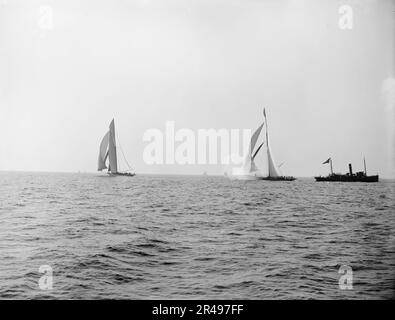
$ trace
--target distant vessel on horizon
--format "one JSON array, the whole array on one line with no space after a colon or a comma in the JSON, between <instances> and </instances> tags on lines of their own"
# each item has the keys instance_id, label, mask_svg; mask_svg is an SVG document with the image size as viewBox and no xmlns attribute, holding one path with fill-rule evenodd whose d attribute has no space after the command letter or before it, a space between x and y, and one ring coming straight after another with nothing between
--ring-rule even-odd
<instances>
[{"instance_id":1,"label":"distant vessel on horizon","mask_svg":"<svg viewBox=\"0 0 395 320\"><path fill-rule=\"evenodd\" d=\"M330 158L324 162L322 163L325 164L329 163L330 165L331 173L327 176L326 177L318 176L315 177L315 180L320 182L324 181L329 182L378 182L379 180L379 175L368 176L367 174L365 157L364 160L364 171L353 173L352 169L352 165L350 162L349 167L349 171L347 174L333 173L332 159Z\"/></svg>"},{"instance_id":2,"label":"distant vessel on horizon","mask_svg":"<svg viewBox=\"0 0 395 320\"><path fill-rule=\"evenodd\" d=\"M251 139L248 154L247 152L246 158L242 167L240 168L234 168L231 177L232 179L243 180L259 180L282 181L293 181L296 179L291 176L282 176L279 171L279 168L276 164L269 144L268 125L265 108L263 112L264 117L264 121L258 128L252 136ZM259 152L262 148L266 141L266 150L268 166L268 175L266 176L262 175L255 163L255 159ZM261 143L255 152L253 152L261 132L264 125L266 130L265 141Z\"/></svg>"},{"instance_id":3,"label":"distant vessel on horizon","mask_svg":"<svg viewBox=\"0 0 395 320\"><path fill-rule=\"evenodd\" d=\"M98 161L98 172L103 170L108 169L107 173L112 176L128 176L130 177L135 176L135 173L127 172L119 172L118 169L117 151L115 133L115 124L113 119L110 124L109 130L105 135L102 140L100 146ZM108 158L108 166L105 164Z\"/></svg>"}]
</instances>

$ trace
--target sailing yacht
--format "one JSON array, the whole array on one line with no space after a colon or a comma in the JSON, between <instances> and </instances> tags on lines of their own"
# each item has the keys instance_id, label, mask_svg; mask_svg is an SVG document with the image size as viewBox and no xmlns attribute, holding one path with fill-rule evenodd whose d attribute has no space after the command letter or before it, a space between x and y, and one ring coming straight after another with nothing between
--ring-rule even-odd
<instances>
[{"instance_id":1,"label":"sailing yacht","mask_svg":"<svg viewBox=\"0 0 395 320\"><path fill-rule=\"evenodd\" d=\"M98 161L98 172L103 170L108 169L107 173L112 176L130 176L130 177L135 175L135 173L127 172L119 172L118 169L117 151L115 133L115 124L113 119L110 124L109 130L105 135L102 140L100 146ZM106 165L107 160L108 158L108 166Z\"/></svg>"},{"instance_id":2,"label":"sailing yacht","mask_svg":"<svg viewBox=\"0 0 395 320\"><path fill-rule=\"evenodd\" d=\"M265 108L263 112L264 116L264 120L260 126L256 130L252 136L247 154L242 167L240 168L234 168L232 178L240 180L259 180L282 181L292 181L296 179L291 176L284 176L280 174L279 169L274 160L273 153L271 149L269 141L268 125ZM265 145L267 160L268 172L267 176L263 175L257 166L255 162L256 157L264 145ZM265 125L266 132L265 137L265 141L261 143L255 151L254 150L262 130Z\"/></svg>"}]
</instances>

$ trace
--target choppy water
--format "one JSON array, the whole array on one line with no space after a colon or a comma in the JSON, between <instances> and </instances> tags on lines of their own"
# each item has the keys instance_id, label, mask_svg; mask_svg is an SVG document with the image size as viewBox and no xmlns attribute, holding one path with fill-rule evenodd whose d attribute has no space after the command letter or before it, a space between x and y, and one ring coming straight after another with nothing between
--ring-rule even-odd
<instances>
[{"instance_id":1,"label":"choppy water","mask_svg":"<svg viewBox=\"0 0 395 320\"><path fill-rule=\"evenodd\" d=\"M375 184L318 183L308 179L291 182L231 181L223 177L171 176L101 177L95 174L66 174L0 173L0 298L43 298L88 299L117 298L136 299L145 298L196 299L217 298L273 299L310 298L360 298L364 299L391 298L394 294L395 264L395 182L388 181ZM41 265L50 265L53 270L53 290L41 291L37 283L42 275L38 270ZM340 265L349 265L353 271L353 290L339 290Z\"/></svg>"}]
</instances>

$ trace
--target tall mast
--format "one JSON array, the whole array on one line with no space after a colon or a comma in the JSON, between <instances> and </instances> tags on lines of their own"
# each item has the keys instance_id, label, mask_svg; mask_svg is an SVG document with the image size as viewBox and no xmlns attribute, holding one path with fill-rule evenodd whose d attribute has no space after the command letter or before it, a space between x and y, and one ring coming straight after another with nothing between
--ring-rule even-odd
<instances>
[{"instance_id":1,"label":"tall mast","mask_svg":"<svg viewBox=\"0 0 395 320\"><path fill-rule=\"evenodd\" d=\"M364 158L364 168L365 176L367 176L366 164L365 157Z\"/></svg>"},{"instance_id":2,"label":"tall mast","mask_svg":"<svg viewBox=\"0 0 395 320\"><path fill-rule=\"evenodd\" d=\"M273 178L279 177L281 176L279 172L278 173L278 168L275 163L269 143L268 130L268 126L266 112L265 107L263 111L266 125L266 141L267 153L268 165L268 169L269 177L275 177Z\"/></svg>"},{"instance_id":3,"label":"tall mast","mask_svg":"<svg viewBox=\"0 0 395 320\"><path fill-rule=\"evenodd\" d=\"M109 147L109 164L110 162L109 168L112 174L113 173L117 173L118 171L117 153L116 148L115 133L115 129L114 118L111 122L110 126Z\"/></svg>"},{"instance_id":4,"label":"tall mast","mask_svg":"<svg viewBox=\"0 0 395 320\"><path fill-rule=\"evenodd\" d=\"M332 159L330 159L330 163L331 173L333 176L333 168L332 163Z\"/></svg>"},{"instance_id":5,"label":"tall mast","mask_svg":"<svg viewBox=\"0 0 395 320\"><path fill-rule=\"evenodd\" d=\"M266 143L268 147L268 127L266 114L265 109L265 107L263 113L264 115L266 127Z\"/></svg>"},{"instance_id":6,"label":"tall mast","mask_svg":"<svg viewBox=\"0 0 395 320\"><path fill-rule=\"evenodd\" d=\"M263 111L263 112L265 120L266 137L266 146L267 152L268 168L268 175L270 178L270 167L269 160L270 162L269 155L269 151L268 134L268 127L266 114L265 107Z\"/></svg>"}]
</instances>

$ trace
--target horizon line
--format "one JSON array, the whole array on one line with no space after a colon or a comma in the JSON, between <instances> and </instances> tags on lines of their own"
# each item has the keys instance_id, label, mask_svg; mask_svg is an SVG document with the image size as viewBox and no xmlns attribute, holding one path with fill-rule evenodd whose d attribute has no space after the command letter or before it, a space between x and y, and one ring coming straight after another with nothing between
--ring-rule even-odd
<instances>
[{"instance_id":1,"label":"horizon line","mask_svg":"<svg viewBox=\"0 0 395 320\"><path fill-rule=\"evenodd\" d=\"M54 171L32 170L21 170L17 169L9 170L1 170L0 168L0 173L35 173L52 174L50 173L59 174L106 174L106 172L94 171L85 171L81 170L73 171ZM141 172L140 173L134 172L138 175L168 175L191 176L203 176L224 177L226 174L211 174L206 172L198 173L181 173L171 172L163 173ZM314 179L314 177L318 175L314 175L310 176L295 176L295 178L304 179L310 179L310 178ZM395 176L393 177L383 176L379 179L391 180L395 180Z\"/></svg>"}]
</instances>

